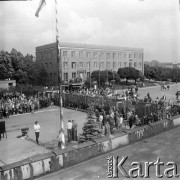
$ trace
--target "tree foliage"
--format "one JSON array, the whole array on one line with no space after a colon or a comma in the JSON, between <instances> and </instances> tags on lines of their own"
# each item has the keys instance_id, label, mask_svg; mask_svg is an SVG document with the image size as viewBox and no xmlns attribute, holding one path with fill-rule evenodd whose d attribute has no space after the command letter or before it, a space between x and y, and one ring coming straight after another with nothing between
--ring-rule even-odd
<instances>
[{"instance_id":1,"label":"tree foliage","mask_svg":"<svg viewBox=\"0 0 180 180\"><path fill-rule=\"evenodd\" d=\"M83 128L83 133L81 134L79 138L79 142L82 143L86 141L90 141L90 140L92 141L98 138L102 137L102 131L99 126L99 124L96 120L95 114L94 111L94 106L95 105L91 104L88 109L87 116L87 122L85 122L83 127L82 130Z\"/></svg>"},{"instance_id":2,"label":"tree foliage","mask_svg":"<svg viewBox=\"0 0 180 180\"><path fill-rule=\"evenodd\" d=\"M109 81L115 80L116 84L117 83L121 80L120 79L117 73L117 72L114 71L114 74L113 71L106 71L108 70L104 71L100 71L96 70L98 71L93 71L91 75L92 81L93 83L94 79L99 85L99 80L101 85L105 83L106 81L111 82Z\"/></svg>"},{"instance_id":3,"label":"tree foliage","mask_svg":"<svg viewBox=\"0 0 180 180\"><path fill-rule=\"evenodd\" d=\"M176 81L180 81L180 69L178 68L172 68L156 67L151 67L148 65L144 65L144 74L146 78L150 80L150 79L161 81L169 81L167 80Z\"/></svg>"},{"instance_id":4,"label":"tree foliage","mask_svg":"<svg viewBox=\"0 0 180 180\"><path fill-rule=\"evenodd\" d=\"M130 67L127 67L123 68L119 68L117 72L117 73L119 76L119 77L124 79L125 77L126 79L126 84L127 82L127 81L131 79L136 81L139 77L140 79L140 75L139 71L134 68Z\"/></svg>"},{"instance_id":5,"label":"tree foliage","mask_svg":"<svg viewBox=\"0 0 180 180\"><path fill-rule=\"evenodd\" d=\"M46 71L43 67L39 67L37 63L33 61L33 56L29 54L25 55L25 56L20 52L13 48L10 53L4 51L0 51L0 79L4 80L5 79L12 79L16 80L17 84L23 84L40 85L45 86L49 84L50 82L48 75Z\"/></svg>"}]
</instances>

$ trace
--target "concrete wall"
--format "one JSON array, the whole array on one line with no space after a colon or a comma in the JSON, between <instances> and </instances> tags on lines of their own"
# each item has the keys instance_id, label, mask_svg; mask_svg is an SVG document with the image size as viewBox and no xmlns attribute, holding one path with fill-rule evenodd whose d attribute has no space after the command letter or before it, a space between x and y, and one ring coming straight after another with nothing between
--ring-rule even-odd
<instances>
[{"instance_id":1,"label":"concrete wall","mask_svg":"<svg viewBox=\"0 0 180 180\"><path fill-rule=\"evenodd\" d=\"M0 180L12 180L31 179L38 176L52 172L57 171L65 167L71 166L99 155L125 146L142 140L174 128L180 125L180 116L176 116L169 120L160 121L158 122L131 130L124 133L116 134L111 138L105 137L98 139L93 142L88 142L78 145L74 147L68 148L61 150L54 151L51 153L33 157L29 159L11 164L0 167Z\"/></svg>"}]
</instances>

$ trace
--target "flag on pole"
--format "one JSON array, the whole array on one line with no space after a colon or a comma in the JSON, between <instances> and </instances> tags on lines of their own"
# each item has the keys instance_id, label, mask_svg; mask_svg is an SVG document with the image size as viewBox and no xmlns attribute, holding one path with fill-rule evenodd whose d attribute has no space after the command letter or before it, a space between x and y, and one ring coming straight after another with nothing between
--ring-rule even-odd
<instances>
[{"instance_id":1,"label":"flag on pole","mask_svg":"<svg viewBox=\"0 0 180 180\"><path fill-rule=\"evenodd\" d=\"M39 15L39 13L44 6L46 5L46 1L44 0L40 0L40 3L38 8L35 14L36 17L40 16Z\"/></svg>"}]
</instances>

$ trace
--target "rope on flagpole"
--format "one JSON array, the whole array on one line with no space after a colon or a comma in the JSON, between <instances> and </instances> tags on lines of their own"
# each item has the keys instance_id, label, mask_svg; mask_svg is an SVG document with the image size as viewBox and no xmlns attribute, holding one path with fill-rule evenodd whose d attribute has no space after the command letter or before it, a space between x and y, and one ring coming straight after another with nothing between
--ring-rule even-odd
<instances>
[{"instance_id":1,"label":"rope on flagpole","mask_svg":"<svg viewBox=\"0 0 180 180\"><path fill-rule=\"evenodd\" d=\"M58 69L58 75L59 91L59 98L60 114L59 124L60 126L59 125L60 130L59 128L58 143L58 147L62 149L66 148L65 147L65 137L64 130L63 115L63 111L62 94L62 88L61 84L62 80L62 67L61 56L61 52L59 57L59 49L60 51L59 44L59 39L58 22L58 15L57 4L57 0L55 0L55 13L56 21L55 19L56 27L56 37L57 53Z\"/></svg>"}]
</instances>

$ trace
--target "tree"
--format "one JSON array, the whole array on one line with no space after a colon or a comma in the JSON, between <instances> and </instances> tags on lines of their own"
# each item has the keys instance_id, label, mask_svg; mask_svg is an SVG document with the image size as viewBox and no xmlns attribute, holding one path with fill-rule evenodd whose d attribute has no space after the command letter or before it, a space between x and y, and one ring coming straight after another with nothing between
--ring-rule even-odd
<instances>
[{"instance_id":1,"label":"tree","mask_svg":"<svg viewBox=\"0 0 180 180\"><path fill-rule=\"evenodd\" d=\"M19 84L25 84L27 82L28 78L27 73L24 71L20 69L18 70L17 70L14 76L15 80L16 79Z\"/></svg>"},{"instance_id":2,"label":"tree","mask_svg":"<svg viewBox=\"0 0 180 180\"><path fill-rule=\"evenodd\" d=\"M93 140L101 137L102 135L102 131L99 127L99 125L96 121L94 110L94 106L95 105L91 104L88 109L87 116L87 121L84 125L82 129L83 129L83 133L80 135L79 142L82 142L80 143L87 141L91 141L89 140L93 141Z\"/></svg>"},{"instance_id":3,"label":"tree","mask_svg":"<svg viewBox=\"0 0 180 180\"><path fill-rule=\"evenodd\" d=\"M109 81L107 82L114 80L116 81L114 82L119 82L120 80L119 75L115 72L114 71L114 75L112 71L107 71L109 70L104 71L100 71L96 70L98 71L93 71L91 75L91 78L96 81L97 81L98 85L99 84L99 80L100 80L100 84L105 84L106 81Z\"/></svg>"},{"instance_id":4,"label":"tree","mask_svg":"<svg viewBox=\"0 0 180 180\"><path fill-rule=\"evenodd\" d=\"M144 68L144 73L146 78L149 79L149 82L151 78L152 79L156 80L157 79L159 75L157 74L159 74L157 70L158 69L153 68L155 67L150 67L149 65L145 65Z\"/></svg>"},{"instance_id":5,"label":"tree","mask_svg":"<svg viewBox=\"0 0 180 180\"><path fill-rule=\"evenodd\" d=\"M14 70L11 63L11 59L8 52L2 51L0 51L0 79L3 79L12 78L14 73Z\"/></svg>"},{"instance_id":6,"label":"tree","mask_svg":"<svg viewBox=\"0 0 180 180\"><path fill-rule=\"evenodd\" d=\"M127 67L123 68L119 68L117 72L117 73L119 76L119 77L124 79L125 77L126 79L126 85L128 82L128 80L132 79L136 81L140 76L139 71L134 68L130 67Z\"/></svg>"}]
</instances>

